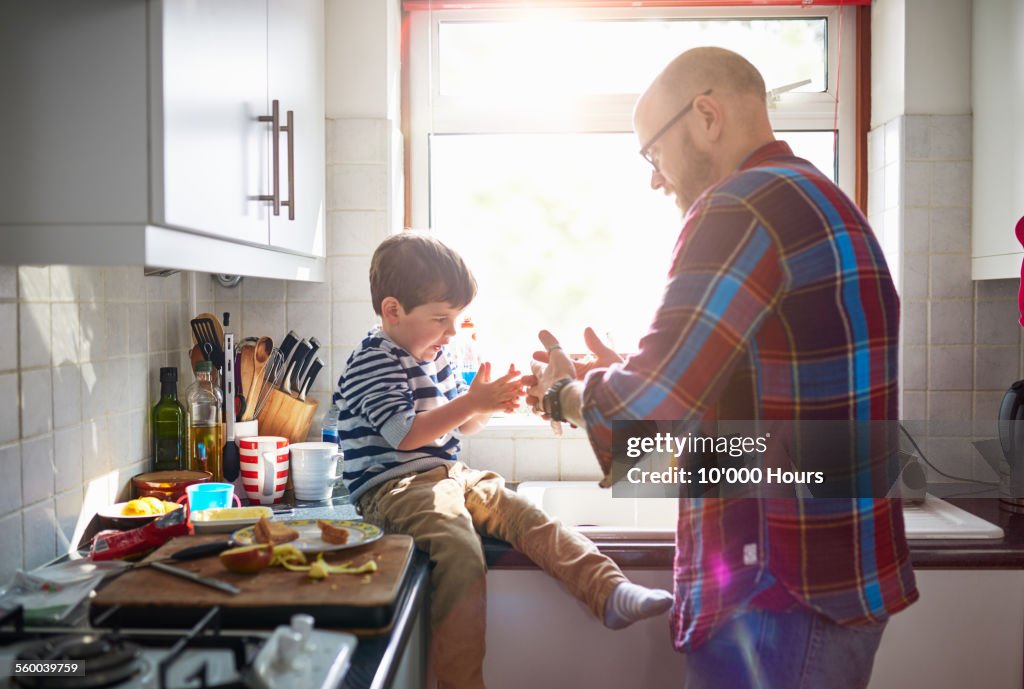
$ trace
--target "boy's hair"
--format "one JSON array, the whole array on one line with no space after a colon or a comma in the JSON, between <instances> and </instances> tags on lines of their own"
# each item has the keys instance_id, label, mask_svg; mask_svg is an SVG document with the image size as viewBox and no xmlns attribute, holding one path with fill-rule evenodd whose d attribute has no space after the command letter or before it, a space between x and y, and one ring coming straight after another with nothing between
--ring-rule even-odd
<instances>
[{"instance_id":1,"label":"boy's hair","mask_svg":"<svg viewBox=\"0 0 1024 689\"><path fill-rule=\"evenodd\" d=\"M381 315L382 301L389 296L397 299L404 310L409 311L423 304L433 302L447 302L458 309L468 305L476 295L477 285L472 273L458 253L427 233L404 231L388 238L379 245L373 255L369 272L372 304L377 315Z\"/></svg>"}]
</instances>

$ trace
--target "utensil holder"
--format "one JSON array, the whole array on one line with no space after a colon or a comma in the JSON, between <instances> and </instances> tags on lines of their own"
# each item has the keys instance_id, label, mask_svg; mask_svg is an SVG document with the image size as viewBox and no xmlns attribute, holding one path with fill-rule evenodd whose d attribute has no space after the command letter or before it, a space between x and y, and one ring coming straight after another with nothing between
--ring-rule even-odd
<instances>
[{"instance_id":1,"label":"utensil holder","mask_svg":"<svg viewBox=\"0 0 1024 689\"><path fill-rule=\"evenodd\" d=\"M286 437L291 442L302 442L306 440L318 404L316 400L301 401L275 388L258 416L260 434Z\"/></svg>"}]
</instances>

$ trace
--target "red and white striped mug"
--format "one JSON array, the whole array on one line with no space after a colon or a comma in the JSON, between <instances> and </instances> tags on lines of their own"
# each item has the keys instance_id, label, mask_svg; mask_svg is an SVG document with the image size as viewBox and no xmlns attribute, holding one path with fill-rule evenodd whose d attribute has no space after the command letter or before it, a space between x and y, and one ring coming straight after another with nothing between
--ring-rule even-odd
<instances>
[{"instance_id":1,"label":"red and white striped mug","mask_svg":"<svg viewBox=\"0 0 1024 689\"><path fill-rule=\"evenodd\" d=\"M281 501L286 487L289 470L289 444L287 438L275 436L251 436L238 439L240 458L242 486L248 499L255 504L270 505Z\"/></svg>"}]
</instances>

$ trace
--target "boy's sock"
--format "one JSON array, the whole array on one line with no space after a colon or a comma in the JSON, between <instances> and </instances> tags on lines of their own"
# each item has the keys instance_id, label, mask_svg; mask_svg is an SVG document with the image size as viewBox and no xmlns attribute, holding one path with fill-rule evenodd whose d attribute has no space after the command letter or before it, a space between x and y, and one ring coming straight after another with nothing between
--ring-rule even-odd
<instances>
[{"instance_id":1,"label":"boy's sock","mask_svg":"<svg viewBox=\"0 0 1024 689\"><path fill-rule=\"evenodd\" d=\"M626 582L622 582L614 589L606 602L604 620L605 626L611 629L621 629L639 620L663 614L672 606L673 596L668 590L652 589Z\"/></svg>"}]
</instances>

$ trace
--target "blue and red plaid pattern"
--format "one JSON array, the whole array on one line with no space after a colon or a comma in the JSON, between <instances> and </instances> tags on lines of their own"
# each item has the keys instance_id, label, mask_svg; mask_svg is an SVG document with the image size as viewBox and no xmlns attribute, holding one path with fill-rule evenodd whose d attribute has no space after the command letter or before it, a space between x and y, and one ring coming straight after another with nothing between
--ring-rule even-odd
<instances>
[{"instance_id":1,"label":"blue and red plaid pattern","mask_svg":"<svg viewBox=\"0 0 1024 689\"><path fill-rule=\"evenodd\" d=\"M861 420L897 419L899 300L881 249L869 225L850 199L807 161L794 157L788 144L778 140L755 151L734 174L706 191L689 210L673 253L667 288L639 352L621 364L590 372L584 386L584 415L590 441L606 473L611 461L611 421L636 419ZM918 595L906 544L900 500L864 498L747 499L681 498L675 570L677 605L672 615L676 648L695 648L740 605L759 605L775 609L801 603L844 625L881 621L912 603Z\"/></svg>"}]
</instances>

